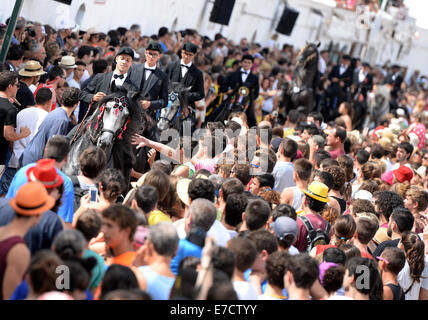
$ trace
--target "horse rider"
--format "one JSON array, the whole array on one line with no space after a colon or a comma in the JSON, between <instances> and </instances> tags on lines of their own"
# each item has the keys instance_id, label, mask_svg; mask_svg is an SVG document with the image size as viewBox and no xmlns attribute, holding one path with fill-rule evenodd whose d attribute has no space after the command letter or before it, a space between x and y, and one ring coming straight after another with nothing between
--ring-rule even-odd
<instances>
[{"instance_id":1,"label":"horse rider","mask_svg":"<svg viewBox=\"0 0 428 320\"><path fill-rule=\"evenodd\" d=\"M114 60L116 64L115 70L108 73L97 74L87 86L87 87L80 92L79 100L89 104L101 101L105 96L111 93L112 83L114 82L116 87L121 86L125 83L138 87L132 82L129 71L133 63L134 55L133 49L126 47L119 48L119 50Z\"/></svg>"},{"instance_id":2,"label":"horse rider","mask_svg":"<svg viewBox=\"0 0 428 320\"><path fill-rule=\"evenodd\" d=\"M257 124L253 105L259 94L259 80L258 75L253 74L251 70L254 63L254 58L251 54L246 54L242 57L240 70L230 73L226 78L220 89L221 92L225 92L229 96L237 98L237 102L243 106L248 118L248 123L250 127L258 125Z\"/></svg>"},{"instance_id":3,"label":"horse rider","mask_svg":"<svg viewBox=\"0 0 428 320\"><path fill-rule=\"evenodd\" d=\"M166 107L168 103L168 83L169 83L167 74L160 69L157 65L158 60L160 59L163 51L159 42L151 41L145 49L145 64L136 64L131 67L130 73L130 77L133 83L135 83L140 91L140 102L141 106L146 112L153 122L152 131L151 135L154 140L159 141L159 132L156 125L157 119L157 110L159 110Z\"/></svg>"},{"instance_id":4,"label":"horse rider","mask_svg":"<svg viewBox=\"0 0 428 320\"><path fill-rule=\"evenodd\" d=\"M185 42L181 51L181 59L168 64L165 70L171 82L178 82L185 87L190 87L188 94L187 92L188 107L183 106L183 119L191 118L192 123L192 133L195 126L195 103L205 97L203 75L201 71L194 65L193 61L197 53L198 47L194 44L190 42Z\"/></svg>"}]
</instances>

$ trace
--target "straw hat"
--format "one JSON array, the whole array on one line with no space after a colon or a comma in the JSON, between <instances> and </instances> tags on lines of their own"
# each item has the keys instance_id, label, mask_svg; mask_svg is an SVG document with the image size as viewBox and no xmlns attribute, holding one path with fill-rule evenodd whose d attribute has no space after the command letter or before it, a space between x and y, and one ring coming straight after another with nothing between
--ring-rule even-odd
<instances>
[{"instance_id":1,"label":"straw hat","mask_svg":"<svg viewBox=\"0 0 428 320\"><path fill-rule=\"evenodd\" d=\"M192 177L192 179L187 178L183 178L178 181L176 187L177 194L180 199L185 205L190 206L190 199L188 193L189 186L193 179L205 179L210 180L208 179L210 178L203 174L199 174L197 175Z\"/></svg>"},{"instance_id":2,"label":"straw hat","mask_svg":"<svg viewBox=\"0 0 428 320\"><path fill-rule=\"evenodd\" d=\"M72 56L63 56L60 61L59 66L60 66L67 69L72 69L77 68L77 65L75 63L75 58Z\"/></svg>"},{"instance_id":3,"label":"straw hat","mask_svg":"<svg viewBox=\"0 0 428 320\"><path fill-rule=\"evenodd\" d=\"M329 202L328 195L328 188L325 184L318 181L314 181L308 186L307 190L302 191L306 194L306 195L314 199L325 203Z\"/></svg>"},{"instance_id":4,"label":"straw hat","mask_svg":"<svg viewBox=\"0 0 428 320\"><path fill-rule=\"evenodd\" d=\"M37 182L29 182L18 189L15 197L10 200L10 205L16 213L27 216L34 216L39 215L52 208L55 203L55 199L48 194L46 189L41 183Z\"/></svg>"},{"instance_id":5,"label":"straw hat","mask_svg":"<svg viewBox=\"0 0 428 320\"><path fill-rule=\"evenodd\" d=\"M382 137L378 142L383 148L389 152L393 151L392 150L392 144L391 140L385 137Z\"/></svg>"},{"instance_id":6,"label":"straw hat","mask_svg":"<svg viewBox=\"0 0 428 320\"><path fill-rule=\"evenodd\" d=\"M188 190L190 183L192 180L188 178L185 178L181 179L177 182L176 189L178 196L183 203L188 206L190 206L190 201L188 193Z\"/></svg>"},{"instance_id":7,"label":"straw hat","mask_svg":"<svg viewBox=\"0 0 428 320\"><path fill-rule=\"evenodd\" d=\"M147 176L148 172L144 173L136 182L131 182L131 186L135 189L144 185L144 181L146 176Z\"/></svg>"},{"instance_id":8,"label":"straw hat","mask_svg":"<svg viewBox=\"0 0 428 320\"><path fill-rule=\"evenodd\" d=\"M29 168L26 173L29 181L33 181L42 183L45 188L54 188L60 186L63 182L62 176L58 174L55 165L55 159L42 159L36 162L36 166Z\"/></svg>"},{"instance_id":9,"label":"straw hat","mask_svg":"<svg viewBox=\"0 0 428 320\"><path fill-rule=\"evenodd\" d=\"M30 60L26 62L24 68L23 68L19 71L19 75L24 77L28 77L39 76L46 74L41 65L38 61L32 60Z\"/></svg>"},{"instance_id":10,"label":"straw hat","mask_svg":"<svg viewBox=\"0 0 428 320\"><path fill-rule=\"evenodd\" d=\"M419 175L421 178L425 178L426 174L426 169L428 169L424 166L420 166L417 170L414 170L415 174Z\"/></svg>"},{"instance_id":11,"label":"straw hat","mask_svg":"<svg viewBox=\"0 0 428 320\"><path fill-rule=\"evenodd\" d=\"M86 32L91 35L93 34L97 34L99 33L97 29L94 27L92 27L88 29L87 30Z\"/></svg>"}]
</instances>

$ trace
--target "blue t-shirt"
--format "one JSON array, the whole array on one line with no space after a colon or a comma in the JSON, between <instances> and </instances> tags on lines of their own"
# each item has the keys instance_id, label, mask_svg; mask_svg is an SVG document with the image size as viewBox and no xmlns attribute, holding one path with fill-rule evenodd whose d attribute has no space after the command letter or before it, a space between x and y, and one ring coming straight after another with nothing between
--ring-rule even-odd
<instances>
[{"instance_id":1,"label":"blue t-shirt","mask_svg":"<svg viewBox=\"0 0 428 320\"><path fill-rule=\"evenodd\" d=\"M159 43L161 46L164 53L166 53L168 50L165 44L161 41L159 41Z\"/></svg>"},{"instance_id":2,"label":"blue t-shirt","mask_svg":"<svg viewBox=\"0 0 428 320\"><path fill-rule=\"evenodd\" d=\"M142 273L146 279L147 287L146 291L150 294L153 300L169 300L170 293L175 281L175 277L173 278L164 276L157 273L152 270L150 266L142 266L138 268Z\"/></svg>"},{"instance_id":3,"label":"blue t-shirt","mask_svg":"<svg viewBox=\"0 0 428 320\"><path fill-rule=\"evenodd\" d=\"M63 178L64 182L64 191L61 200L61 204L58 210L58 215L65 221L63 222L72 223L73 219L74 209L74 188L70 178L65 174L56 168L58 174ZM20 169L15 175L10 185L6 198L14 198L18 189L24 184L28 183L28 179L26 173L29 168L34 167L37 163L31 163Z\"/></svg>"},{"instance_id":4,"label":"blue t-shirt","mask_svg":"<svg viewBox=\"0 0 428 320\"><path fill-rule=\"evenodd\" d=\"M180 262L185 258L189 256L193 256L199 258L201 258L202 250L202 248L193 243L186 239L180 239L179 242L178 246L177 255L171 260L171 264L170 264L172 272L176 275L177 275Z\"/></svg>"},{"instance_id":5,"label":"blue t-shirt","mask_svg":"<svg viewBox=\"0 0 428 320\"><path fill-rule=\"evenodd\" d=\"M68 128L70 120L65 110L61 108L57 108L51 112L50 111L41 124L36 134L32 139L23 153L22 158L22 167L30 163L34 163L43 158L43 153L47 142L52 136L57 135L66 135L68 131Z\"/></svg>"}]
</instances>

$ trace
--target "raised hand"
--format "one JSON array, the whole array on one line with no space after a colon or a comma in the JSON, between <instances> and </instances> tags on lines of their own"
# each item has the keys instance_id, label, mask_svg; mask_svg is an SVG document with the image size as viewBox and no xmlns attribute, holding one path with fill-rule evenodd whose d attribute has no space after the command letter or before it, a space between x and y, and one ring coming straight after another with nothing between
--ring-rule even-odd
<instances>
[{"instance_id":1,"label":"raised hand","mask_svg":"<svg viewBox=\"0 0 428 320\"><path fill-rule=\"evenodd\" d=\"M140 135L136 134L131 138L131 142L133 145L137 145L137 149L147 146L149 146L150 140Z\"/></svg>"}]
</instances>

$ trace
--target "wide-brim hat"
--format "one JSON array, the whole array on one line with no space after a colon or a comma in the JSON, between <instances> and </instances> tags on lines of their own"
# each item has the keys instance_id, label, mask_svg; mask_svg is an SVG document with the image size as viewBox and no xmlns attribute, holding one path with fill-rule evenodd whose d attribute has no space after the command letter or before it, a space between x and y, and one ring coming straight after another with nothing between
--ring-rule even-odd
<instances>
[{"instance_id":1,"label":"wide-brim hat","mask_svg":"<svg viewBox=\"0 0 428 320\"><path fill-rule=\"evenodd\" d=\"M176 187L177 194L179 198L185 205L190 206L190 201L188 193L188 190L190 183L192 180L188 178L183 178L178 181Z\"/></svg>"},{"instance_id":2,"label":"wide-brim hat","mask_svg":"<svg viewBox=\"0 0 428 320\"><path fill-rule=\"evenodd\" d=\"M318 181L314 181L308 186L307 190L303 190L304 193L308 196L314 199L325 203L329 202L328 193L328 187L323 183Z\"/></svg>"},{"instance_id":3,"label":"wide-brim hat","mask_svg":"<svg viewBox=\"0 0 428 320\"><path fill-rule=\"evenodd\" d=\"M20 76L27 77L40 76L46 74L41 65L38 61L32 60L30 60L26 62L24 68L23 68L18 72Z\"/></svg>"},{"instance_id":4,"label":"wide-brim hat","mask_svg":"<svg viewBox=\"0 0 428 320\"><path fill-rule=\"evenodd\" d=\"M26 173L29 181L38 182L44 185L45 188L54 188L59 186L63 183L63 179L61 175L59 175L55 167L55 159L42 159L36 162L36 166L29 168Z\"/></svg>"},{"instance_id":5,"label":"wide-brim hat","mask_svg":"<svg viewBox=\"0 0 428 320\"><path fill-rule=\"evenodd\" d=\"M63 56L60 61L59 66L60 66L67 69L72 69L77 68L77 65L75 63L75 58L72 56Z\"/></svg>"},{"instance_id":6,"label":"wide-brim hat","mask_svg":"<svg viewBox=\"0 0 428 320\"><path fill-rule=\"evenodd\" d=\"M51 209L55 204L55 199L48 194L46 189L41 183L37 182L29 182L19 188L14 198L9 201L10 205L17 214L28 216L32 216L39 215Z\"/></svg>"},{"instance_id":7,"label":"wide-brim hat","mask_svg":"<svg viewBox=\"0 0 428 320\"><path fill-rule=\"evenodd\" d=\"M421 178L425 178L426 174L426 169L428 169L424 166L420 166L417 170L414 170L415 174L419 175Z\"/></svg>"},{"instance_id":8,"label":"wide-brim hat","mask_svg":"<svg viewBox=\"0 0 428 320\"><path fill-rule=\"evenodd\" d=\"M144 173L136 182L131 182L131 186L135 189L139 187L143 186L146 175L147 177L148 172Z\"/></svg>"}]
</instances>

